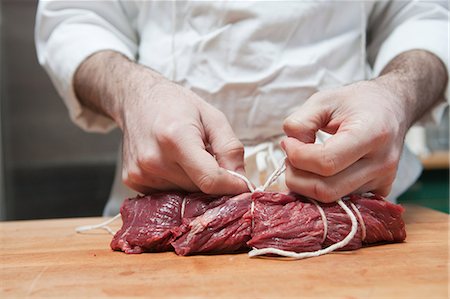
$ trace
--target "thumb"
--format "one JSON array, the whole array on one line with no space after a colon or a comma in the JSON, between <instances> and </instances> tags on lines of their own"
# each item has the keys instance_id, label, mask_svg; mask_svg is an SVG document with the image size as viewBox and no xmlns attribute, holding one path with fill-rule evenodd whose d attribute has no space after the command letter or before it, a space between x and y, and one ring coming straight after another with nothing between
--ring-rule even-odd
<instances>
[{"instance_id":1,"label":"thumb","mask_svg":"<svg viewBox=\"0 0 450 299\"><path fill-rule=\"evenodd\" d=\"M283 125L283 129L287 136L295 138L304 143L314 143L316 138L316 132L320 129L326 127L330 119L331 115L328 105L324 105L312 97L295 112L285 119Z\"/></svg>"}]
</instances>

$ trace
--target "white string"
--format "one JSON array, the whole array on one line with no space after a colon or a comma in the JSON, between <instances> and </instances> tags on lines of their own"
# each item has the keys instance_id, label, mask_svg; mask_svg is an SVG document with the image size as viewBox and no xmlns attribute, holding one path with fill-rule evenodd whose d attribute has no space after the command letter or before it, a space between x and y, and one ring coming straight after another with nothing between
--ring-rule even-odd
<instances>
[{"instance_id":1,"label":"white string","mask_svg":"<svg viewBox=\"0 0 450 299\"><path fill-rule=\"evenodd\" d=\"M291 251L287 251L274 248L268 248L258 249L254 248L247 254L251 257L268 254L276 254L280 256L289 257L299 259L318 256L329 253L345 246L352 240L357 231L358 223L355 216L340 198L337 202L344 210L351 219L352 226L348 235L341 241L323 249L311 252L305 252L299 253ZM275 171L271 174L264 184L255 189L249 179L242 175L231 170L227 170L230 174L243 180L251 193L259 191L263 192L280 177L282 173L287 169L283 158L283 163L279 166L274 158L273 151L273 145L265 145L259 149L262 150L268 148L272 164L276 167ZM115 232L107 226L121 216L120 213L112 218L102 223L95 225L89 225L77 227L75 231L79 233L95 229L102 229L106 230L114 236ZM322 240L322 244L325 240L328 232L327 218L321 206L314 200L307 198L316 205L322 218L324 226L324 235ZM362 240L365 240L366 230L365 225L359 210L350 201L350 204L360 220L362 228ZM184 215L186 202L186 197L184 197L181 206L181 219ZM253 216L255 203L252 200L251 204L252 228L254 227L254 218Z\"/></svg>"},{"instance_id":2,"label":"white string","mask_svg":"<svg viewBox=\"0 0 450 299\"><path fill-rule=\"evenodd\" d=\"M183 199L181 206L181 210L180 215L181 213L181 220L184 216L185 210L186 200L186 196L184 196Z\"/></svg>"},{"instance_id":3,"label":"white string","mask_svg":"<svg viewBox=\"0 0 450 299\"><path fill-rule=\"evenodd\" d=\"M283 160L283 164L280 165L269 177L265 183L261 188L259 186L260 191L264 191L277 180L280 175L286 170L286 166L284 162L285 157Z\"/></svg>"},{"instance_id":4,"label":"white string","mask_svg":"<svg viewBox=\"0 0 450 299\"><path fill-rule=\"evenodd\" d=\"M275 254L281 256L288 257L296 259L301 259L318 256L329 253L337 249L341 248L345 246L352 240L355 235L357 231L358 225L356 218L349 208L345 204L340 198L337 202L344 210L351 219L352 225L351 229L348 235L344 239L339 242L332 245L326 248L311 252L304 252L300 253L272 248L257 249L255 248L248 253L249 256L252 257L269 254Z\"/></svg>"},{"instance_id":5,"label":"white string","mask_svg":"<svg viewBox=\"0 0 450 299\"><path fill-rule=\"evenodd\" d=\"M324 211L322 207L318 204L316 200L308 198L305 199L307 199L314 204L317 208L321 216L324 228L323 236L322 240L322 244L325 241L328 233L328 225L326 216Z\"/></svg>"},{"instance_id":6,"label":"white string","mask_svg":"<svg viewBox=\"0 0 450 299\"><path fill-rule=\"evenodd\" d=\"M351 202L350 203L350 204L352 208L355 212L358 218L359 222L360 223L362 232L361 233L361 241L364 241L366 237L366 228L365 223L360 212L356 206Z\"/></svg>"},{"instance_id":7,"label":"white string","mask_svg":"<svg viewBox=\"0 0 450 299\"><path fill-rule=\"evenodd\" d=\"M253 231L254 228L254 218L253 216L254 212L255 202L253 199L251 202L250 214L251 212L251 227Z\"/></svg>"},{"instance_id":8,"label":"white string","mask_svg":"<svg viewBox=\"0 0 450 299\"><path fill-rule=\"evenodd\" d=\"M115 235L116 231L115 233L110 227L106 226L111 223L120 218L121 214L120 213L109 219L99 224L93 225L88 225L76 227L75 230L78 233L98 229L103 229L107 231L112 235ZM186 197L184 197L181 206L181 210L180 214L182 219L184 216L186 201Z\"/></svg>"},{"instance_id":9,"label":"white string","mask_svg":"<svg viewBox=\"0 0 450 299\"><path fill-rule=\"evenodd\" d=\"M109 232L110 234L115 235L115 232L109 227L107 225L113 222L119 218L120 218L121 214L120 213L109 219L99 224L94 225L90 225L80 226L75 228L76 232L79 233L96 229L103 229Z\"/></svg>"},{"instance_id":10,"label":"white string","mask_svg":"<svg viewBox=\"0 0 450 299\"><path fill-rule=\"evenodd\" d=\"M285 170L286 168L285 163L284 163L278 167L270 176L266 181L264 185L260 186L255 189L249 179L242 175L236 172L229 170L227 170L230 174L237 177L242 179L246 183L248 188L251 193L258 192L262 192L266 190L266 188L275 182L278 178ZM252 218L251 224L252 230L254 227L254 219L253 215L254 211L255 203L252 199L250 211L251 215L251 220Z\"/></svg>"},{"instance_id":11,"label":"white string","mask_svg":"<svg viewBox=\"0 0 450 299\"><path fill-rule=\"evenodd\" d=\"M256 154L269 148L270 146L270 142L265 142L257 145L251 150L250 151L245 153L245 159L246 159Z\"/></svg>"},{"instance_id":12,"label":"white string","mask_svg":"<svg viewBox=\"0 0 450 299\"><path fill-rule=\"evenodd\" d=\"M242 175L236 172L229 170L226 171L230 173L230 174L239 178L243 180L246 184L251 193L254 193L255 191L255 189L249 179Z\"/></svg>"},{"instance_id":13,"label":"white string","mask_svg":"<svg viewBox=\"0 0 450 299\"><path fill-rule=\"evenodd\" d=\"M318 256L329 253L345 246L352 240L357 231L358 223L355 216L340 198L337 202L344 210L351 219L352 226L348 235L342 240L326 248L311 252L305 252L299 253L292 251L281 250L276 248L266 248L260 249L254 248L248 253L250 257L269 254L276 254L280 256L289 257L299 259ZM286 169L285 162L275 170L267 180L264 185L254 189L249 180L244 176L232 171L227 171L231 174L244 180L252 193L259 191L265 191ZM308 198L312 202L316 205L321 215L324 226L324 232L322 244L325 240L328 232L328 228L326 216L323 210L318 203L313 200ZM251 209L252 221L252 229L254 226L254 219L253 215L254 209L254 201L252 201Z\"/></svg>"}]
</instances>

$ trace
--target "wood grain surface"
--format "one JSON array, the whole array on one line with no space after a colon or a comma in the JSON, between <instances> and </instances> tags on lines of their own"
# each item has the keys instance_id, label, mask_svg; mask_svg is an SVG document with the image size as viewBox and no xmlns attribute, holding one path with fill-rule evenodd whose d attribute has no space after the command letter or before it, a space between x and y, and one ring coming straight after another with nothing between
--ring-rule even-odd
<instances>
[{"instance_id":1,"label":"wood grain surface","mask_svg":"<svg viewBox=\"0 0 450 299\"><path fill-rule=\"evenodd\" d=\"M374 246L350 252L333 253L325 256L296 261L282 259L250 258L245 254L180 257L171 252L167 253L132 255L111 251L109 247L111 236L102 231L77 234L73 229L79 225L100 223L101 218L89 218L31 221L0 222L1 249L0 298L30 297L81 298L96 297L197 298L418 298L448 298L448 240L449 215L416 206L408 206L405 216L408 236L405 243ZM120 221L112 226L118 228Z\"/></svg>"}]
</instances>

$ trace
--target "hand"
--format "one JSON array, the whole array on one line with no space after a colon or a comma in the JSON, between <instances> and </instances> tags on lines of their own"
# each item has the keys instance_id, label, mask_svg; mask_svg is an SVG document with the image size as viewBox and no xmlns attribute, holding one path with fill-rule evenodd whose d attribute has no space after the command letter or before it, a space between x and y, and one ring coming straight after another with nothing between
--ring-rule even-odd
<instances>
[{"instance_id":1,"label":"hand","mask_svg":"<svg viewBox=\"0 0 450 299\"><path fill-rule=\"evenodd\" d=\"M211 194L233 194L247 191L247 187L243 181L229 174L225 169L236 171L243 173L244 169L243 157L244 151L243 146L235 136L225 116L219 111L204 101L191 91L161 77L153 86L145 87L145 76L141 78L142 88L133 88L127 91L128 97L121 106L121 119L119 123L123 131L123 181L130 187L142 193L148 193L158 190L165 190L182 189L190 191L200 191Z\"/></svg>"},{"instance_id":2,"label":"hand","mask_svg":"<svg viewBox=\"0 0 450 299\"><path fill-rule=\"evenodd\" d=\"M247 187L242 180L229 174L226 169L244 173L243 147L234 134L227 120L223 114L189 90L171 82L156 72L131 61L119 53L112 51L100 51L87 58L79 67L74 77L74 89L80 101L85 107L113 119L123 131L123 181L131 188L142 193L148 193L160 190L170 190L181 189L189 191L200 191L211 194L235 194L247 191Z\"/></svg>"},{"instance_id":3,"label":"hand","mask_svg":"<svg viewBox=\"0 0 450 299\"><path fill-rule=\"evenodd\" d=\"M286 185L291 190L323 202L331 202L351 193L373 192L385 196L389 194L392 183L395 177L408 125L406 110L403 105L402 95L392 92L381 80L363 81L334 90L318 92L308 99L300 109L286 119L284 123L284 130L288 137L283 140L281 144L287 155ZM315 140L315 134L319 129L333 135L323 144L313 144Z\"/></svg>"}]
</instances>

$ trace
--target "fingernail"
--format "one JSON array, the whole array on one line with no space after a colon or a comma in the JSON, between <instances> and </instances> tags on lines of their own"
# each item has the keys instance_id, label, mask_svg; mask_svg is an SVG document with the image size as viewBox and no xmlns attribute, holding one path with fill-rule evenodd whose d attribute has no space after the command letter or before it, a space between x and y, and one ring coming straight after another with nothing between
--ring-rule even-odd
<instances>
[{"instance_id":1,"label":"fingernail","mask_svg":"<svg viewBox=\"0 0 450 299\"><path fill-rule=\"evenodd\" d=\"M286 151L286 149L285 140L283 140L285 139L281 140L280 145L283 150Z\"/></svg>"}]
</instances>

